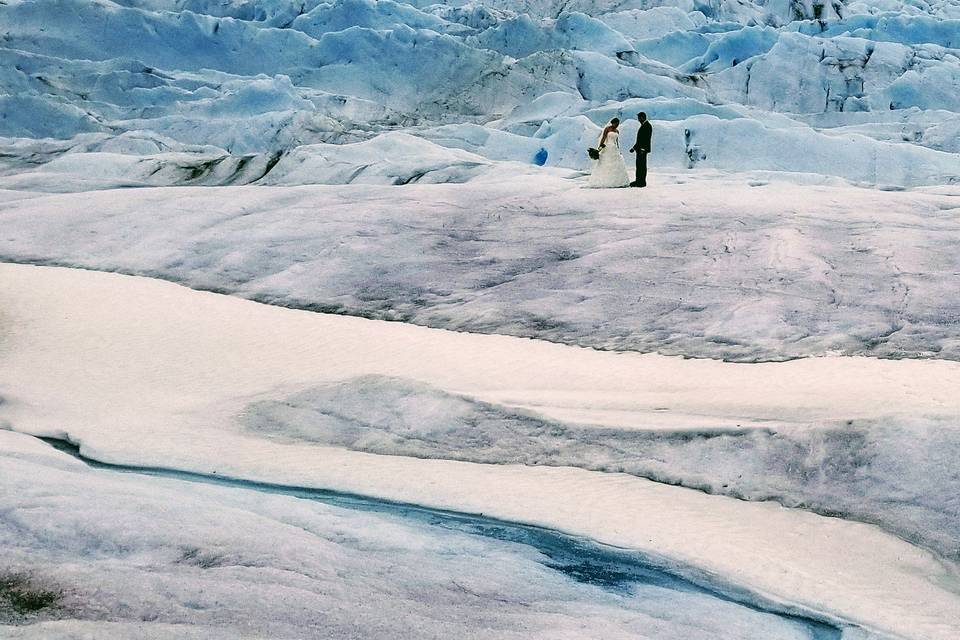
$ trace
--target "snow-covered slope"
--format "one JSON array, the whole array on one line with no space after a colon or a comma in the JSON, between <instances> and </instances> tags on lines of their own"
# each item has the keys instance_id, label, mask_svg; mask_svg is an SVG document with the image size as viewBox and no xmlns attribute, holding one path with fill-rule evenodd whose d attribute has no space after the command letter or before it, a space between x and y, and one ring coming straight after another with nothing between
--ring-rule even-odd
<instances>
[{"instance_id":1,"label":"snow-covered slope","mask_svg":"<svg viewBox=\"0 0 960 640\"><path fill-rule=\"evenodd\" d=\"M17 431L70 439L86 457L120 465L192 471L194 481L232 478L273 483L272 493L288 487L319 487L547 527L636 552L742 603L828 622L834 630L785 629L775 617L760 637L863 639L869 631L920 640L953 640L960 616L956 562L865 523L659 484L636 476L533 461L524 466L491 449L499 464L460 461L459 445L423 459L399 438L429 406L444 425L473 421L471 448L498 437L492 403L527 402L555 419L577 409L599 439L610 422L645 416L638 428L621 430L680 448L680 441L768 429L802 442L804 416L958 415L957 363L830 358L752 365L599 352L507 337L476 335L282 309L151 280L73 270L7 265L0 267L4 309L0 419ZM338 512L292 500L92 472L21 437L2 435L4 499L0 531L38 589L65 586L77 618L127 621L147 610L157 622L225 625L248 618L257 629L309 623L316 613L297 614L299 602L329 608L338 600L386 589L368 617L355 601L348 610L363 624L413 625L420 611L434 619L457 616L456 575L491 597L528 602L522 611L495 605L503 625L523 613L537 634L541 600L556 582L527 551L521 587L481 585L503 580L516 548L502 547L484 571L470 559L489 543ZM858 449L824 441L813 449L860 478L859 489L877 482L900 483L898 492L880 492L907 501L911 488L931 496L942 490L940 510L949 510L957 492L917 467L909 480L879 454L870 465L868 449L903 446L895 439L860 450L861 460L842 460ZM588 623L621 624L624 608L644 607L629 597L617 601L561 583L555 607L572 613L585 603L601 607ZM665 592L655 638L716 636L706 619L688 631L689 609ZM394 441L381 455L359 452L346 431L333 441L323 434L339 419ZM248 614L218 619L204 604L221 592L230 611L240 611L266 584L291 593L292 601L274 594ZM291 417L324 408L323 398L333 393L337 408L309 434ZM515 442L548 455L559 424L540 434L516 430ZM727 638L753 638L749 623L723 604L706 602L731 623ZM933 449L944 445L928 432L900 421L898 432ZM678 414L683 428L649 429L667 409ZM470 621L491 620L486 596ZM102 501L110 523L80 501ZM748 421L740 428L711 426L735 416ZM936 532L938 524L926 517L913 520L923 531ZM719 461L706 454L702 471L717 474ZM467 415L464 406L480 407L492 420ZM751 419L765 416L786 421L775 428ZM758 473L749 481L777 483L777 475ZM399 560L385 560L382 544L402 553ZM196 591L206 567L211 594ZM111 566L115 581L97 592ZM592 560L582 558L581 575L590 575ZM501 528L496 522L479 521L478 530ZM279 421L263 419L284 404ZM391 604L411 598L414 611ZM150 522L156 512L169 513L154 527ZM28 533L51 524L39 540ZM955 444L955 426L942 433ZM309 544L304 535L328 540Z\"/></svg>"},{"instance_id":2,"label":"snow-covered slope","mask_svg":"<svg viewBox=\"0 0 960 640\"><path fill-rule=\"evenodd\" d=\"M960 175L957 140L960 105L960 2L919 2L780 0L588 0L466 1L320 0L122 0L11 0L0 5L0 124L5 172L24 172L67 152L90 151L91 134L97 134L95 154L112 151L148 159L130 171L132 184L149 165L153 184L184 184L214 156L225 166L245 165L256 155L259 171L228 171L206 183L255 182L270 172L272 156L307 144L300 154L327 153L310 144L358 142L398 128L450 147L479 137L478 128L498 143L469 149L490 159L583 169L588 163L584 150L612 114L629 120L643 107L656 124L654 165L668 168L813 172L873 184L917 185L955 181ZM380 146L382 156L415 155L431 166L444 162L444 152L393 146L387 138ZM349 181L350 174L297 175L297 182ZM716 108L724 111L720 119L702 117ZM96 166L112 159L86 159Z\"/></svg>"},{"instance_id":3,"label":"snow-covered slope","mask_svg":"<svg viewBox=\"0 0 960 640\"><path fill-rule=\"evenodd\" d=\"M956 186L902 193L827 184L814 176L799 184L760 175L696 179L662 174L649 190L587 190L561 176L521 175L525 165L490 163L468 152L445 150L449 166L427 166L403 156L372 165L337 165L379 142L373 139L332 156L330 146L291 153L279 162L291 183L303 176L336 177L352 172L351 186L123 189L33 197L26 194L0 206L0 256L5 260L66 265L147 275L281 305L475 332L508 334L605 349L643 351L744 361L775 360L830 354L960 359L958 276L960 190ZM88 156L69 154L46 165L45 183L106 183L118 179L104 171L91 175L82 170ZM418 138L397 133L389 135L414 150L432 145ZM462 182L476 175L470 183L388 186L396 182ZM31 188L25 173L0 180Z\"/></svg>"}]
</instances>

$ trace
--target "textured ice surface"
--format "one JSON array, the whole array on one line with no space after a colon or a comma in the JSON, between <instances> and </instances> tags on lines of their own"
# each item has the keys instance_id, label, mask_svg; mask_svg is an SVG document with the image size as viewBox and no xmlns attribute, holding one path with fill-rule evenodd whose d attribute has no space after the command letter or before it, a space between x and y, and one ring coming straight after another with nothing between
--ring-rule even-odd
<instances>
[{"instance_id":1,"label":"textured ice surface","mask_svg":"<svg viewBox=\"0 0 960 640\"><path fill-rule=\"evenodd\" d=\"M648 190L585 190L576 181L530 176L521 179L493 176L463 185L354 186L282 189L252 187L105 191L18 199L0 205L0 256L8 260L72 265L153 276L287 306L408 322L435 327L531 337L584 346L753 361L835 353L901 357L960 358L958 289L959 197L955 187L925 192L887 192L821 184L797 185L754 175L749 184L725 179L689 182L683 177L657 175ZM410 174L399 157L370 169L363 179ZM464 172L476 170L470 154L459 152ZM290 159L291 171L322 170Z\"/></svg>"},{"instance_id":2,"label":"textured ice surface","mask_svg":"<svg viewBox=\"0 0 960 640\"><path fill-rule=\"evenodd\" d=\"M752 361L832 354L958 359L958 192L950 186L899 193L855 189L833 178L887 190L960 181L960 3L955 0L484 0L331 0L6 0L0 14L0 258L140 273L290 306L581 345ZM426 329L299 313L155 285L147 299L111 278L110 294L83 308L97 275L35 282L40 299L7 282L0 310L0 395L3 426L74 437L88 453L115 460L326 486L546 524L664 555L702 576L920 640L958 637L955 363L822 359L778 365L738 365L586 351L492 336L451 335ZM284 496L91 470L37 443L0 433L0 613L1 635L20 638L136 637L491 637L822 638L834 635L696 593L619 582L622 567L574 567L556 571L562 549L499 540L485 519L469 532L392 513L361 513ZM585 193L572 181L604 121L621 116L628 141L640 109L655 121L652 187L647 193ZM284 188L166 189L42 196L123 187L246 184ZM871 526L750 501L766 500L880 524L909 543ZM712 496L612 472L620 471L746 499ZM722 181L712 171L750 172Z\"/></svg>"},{"instance_id":3,"label":"textured ice surface","mask_svg":"<svg viewBox=\"0 0 960 640\"><path fill-rule=\"evenodd\" d=\"M275 170L274 183L293 180L273 156L299 148L299 157L332 153L316 144L358 142L398 129L456 147L479 126L500 142L469 149L493 161L508 157L535 166L586 168L585 148L604 120L614 115L631 121L636 99L660 99L646 106L656 127L654 164L669 168L814 172L874 184L933 184L958 180L956 139L960 69L960 2L820 2L813 0L569 0L405 2L386 0L283 1L142 0L38 2L11 0L2 5L3 40L0 49L0 132L14 142L3 142L5 172L26 172L64 153L84 150L92 133L110 139L133 135L149 143L110 145L144 161L131 168L125 185L250 183ZM511 118L543 98L557 94L569 100L562 113L540 112L541 119L510 127ZM352 181L351 151L344 150L344 172L296 173L297 182ZM733 116L720 122L677 109L692 102L703 112L722 106ZM216 148L183 150L190 157L164 157L176 144ZM470 179L457 171L433 172L433 181ZM427 166L443 160L443 153L419 150ZM402 144L385 151L378 159L402 155L410 150ZM85 158L97 174L112 158ZM212 156L221 158L217 172L207 172ZM85 188L68 180L55 191ZM64 142L56 153L47 138Z\"/></svg>"},{"instance_id":4,"label":"textured ice surface","mask_svg":"<svg viewBox=\"0 0 960 640\"><path fill-rule=\"evenodd\" d=\"M660 481L750 500L772 499L786 505L810 508L820 512L874 523L955 559L960 557L960 478L953 464L960 456L960 430L956 421L872 420L782 428L709 429L676 431L644 430L642 424L621 428L568 424L403 380L372 376L307 390L281 399L257 402L244 410L241 418L251 432L290 442L309 442L389 455L453 459L492 464L563 465L608 472L624 472Z\"/></svg>"},{"instance_id":5,"label":"textured ice surface","mask_svg":"<svg viewBox=\"0 0 960 640\"><path fill-rule=\"evenodd\" d=\"M366 453L299 440L281 442L245 429L241 417L256 401L285 400L296 392L371 374L411 378L455 396L471 396L489 402L538 405L542 414L579 410L583 424L630 426L629 415L666 425L671 413L692 434L735 416L749 420L745 428L762 428L757 419L781 420L784 433L802 429L804 416L909 416L914 413L950 418L960 414L960 399L955 395L960 365L944 361L894 361L865 358L813 358L784 363L742 365L711 361L600 352L502 336L486 336L282 309L147 279L65 269L0 264L3 293L2 418L9 428L66 438L78 444L83 455L102 461L293 486L325 488L548 527L661 558L669 568L775 602L781 609L818 614L918 640L954 640L960 618L956 563L869 525L781 506L714 495L623 474L544 465L489 464ZM143 534L124 525L121 532L134 552L115 565L124 568L141 558L133 541ZM244 537L244 527L222 527L223 535ZM44 492L45 474L33 473L28 478Z\"/></svg>"},{"instance_id":6,"label":"textured ice surface","mask_svg":"<svg viewBox=\"0 0 960 640\"><path fill-rule=\"evenodd\" d=\"M360 501L313 500L259 490L221 486L92 469L32 438L0 431L0 474L4 488L0 501L0 544L4 551L0 572L0 633L6 638L117 637L160 638L369 638L426 637L503 638L602 636L611 638L708 639L721 636L743 640L817 640L841 637L839 629L764 612L730 601L635 561L617 564L615 554L566 537L482 519L459 518ZM21 593L51 593L42 605L28 610L19 600L7 601L7 586L15 582Z\"/></svg>"}]
</instances>

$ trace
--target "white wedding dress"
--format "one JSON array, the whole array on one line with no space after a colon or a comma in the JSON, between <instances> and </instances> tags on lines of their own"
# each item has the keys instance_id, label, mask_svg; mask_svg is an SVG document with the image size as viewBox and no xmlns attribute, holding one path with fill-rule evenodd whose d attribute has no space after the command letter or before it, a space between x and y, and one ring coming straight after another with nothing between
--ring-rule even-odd
<instances>
[{"instance_id":1,"label":"white wedding dress","mask_svg":"<svg viewBox=\"0 0 960 640\"><path fill-rule=\"evenodd\" d=\"M604 148L600 150L600 157L596 162L589 178L588 185L593 188L612 188L628 186L629 182L626 166L619 148L618 137L618 132L612 131L608 133Z\"/></svg>"}]
</instances>

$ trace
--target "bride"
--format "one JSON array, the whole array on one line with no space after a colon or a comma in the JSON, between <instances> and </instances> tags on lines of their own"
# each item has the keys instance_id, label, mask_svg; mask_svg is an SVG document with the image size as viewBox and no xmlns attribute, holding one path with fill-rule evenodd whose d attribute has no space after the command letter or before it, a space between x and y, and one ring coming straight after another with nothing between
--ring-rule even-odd
<instances>
[{"instance_id":1,"label":"bride","mask_svg":"<svg viewBox=\"0 0 960 640\"><path fill-rule=\"evenodd\" d=\"M604 128L599 141L598 148L600 155L595 164L588 183L590 187L597 188L626 187L629 183L626 166L620 151L618 140L619 135L618 128L620 122L618 118L613 118L608 125Z\"/></svg>"}]
</instances>

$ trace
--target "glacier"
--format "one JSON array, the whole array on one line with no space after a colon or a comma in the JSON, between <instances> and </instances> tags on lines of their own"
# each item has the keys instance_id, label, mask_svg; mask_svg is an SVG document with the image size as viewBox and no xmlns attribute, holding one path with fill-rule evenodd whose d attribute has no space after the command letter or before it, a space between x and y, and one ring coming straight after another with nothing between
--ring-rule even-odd
<instances>
[{"instance_id":1,"label":"glacier","mask_svg":"<svg viewBox=\"0 0 960 640\"><path fill-rule=\"evenodd\" d=\"M258 401L243 410L242 421L249 432L287 442L308 442L372 453L499 464L554 465L628 474L747 500L773 500L785 505L877 524L906 539L960 560L960 478L950 467L960 454L960 441L954 420L849 420L836 423L740 428L706 424L698 430L659 430L574 424L546 419L533 413L453 394L401 378L365 376L301 391L284 398Z\"/></svg>"},{"instance_id":2,"label":"glacier","mask_svg":"<svg viewBox=\"0 0 960 640\"><path fill-rule=\"evenodd\" d=\"M584 542L531 528L511 528L505 523L306 491L274 494L256 484L229 489L209 483L92 469L30 438L0 431L0 463L5 483L4 512L29 499L34 508L14 518L0 520L0 539L6 552L0 582L0 603L11 583L22 593L45 593L54 602L35 611L14 610L13 620L5 620L6 608L0 609L0 630L6 638L142 637L148 622L150 638L350 638L439 637L453 632L468 637L523 638L599 632L613 638L634 638L639 631L661 638L711 638L729 632L743 638L795 640L839 638L843 628L783 612L766 611L728 599L636 559L618 558L616 550L584 549ZM40 473L50 481L41 487L33 480ZM382 591L383 576L390 576L389 592ZM576 565L586 555L594 564ZM77 558L63 567L63 557ZM524 581L509 578L522 572Z\"/></svg>"},{"instance_id":3,"label":"glacier","mask_svg":"<svg viewBox=\"0 0 960 640\"><path fill-rule=\"evenodd\" d=\"M750 419L732 432L772 428L801 439L804 419L845 415L898 417L913 414L957 416L960 402L954 393L960 373L957 362L833 358L750 365L637 354L617 354L502 336L486 336L279 308L148 279L71 269L3 264L5 349L0 355L6 375L0 417L28 447L56 453L27 434L69 443L83 459L107 464L110 471L150 472L173 480L228 480L232 491L260 482L275 492L320 489L535 526L643 554L673 575L721 591L738 602L811 619L841 630L845 637L954 638L959 607L955 560L874 525L775 504L704 493L620 472L551 464L481 463L455 459L374 454L307 438L251 430L251 422L275 401L297 408L290 394L371 374L411 380L446 392L425 394L421 414L433 405L440 423L457 415L455 394L495 404L536 403L539 414L558 418L575 410L585 424L662 425L666 431L704 432L722 422ZM12 536L36 513L31 492L9 491ZM71 482L52 484L45 474L25 473L42 495L59 496ZM175 545L160 531L142 543L168 557ZM305 540L289 547L292 557L311 553ZM137 527L125 524L116 535L138 540ZM478 424L477 437L496 436L489 422ZM58 576L45 572L36 576L37 589ZM918 485L919 472L900 486L930 492ZM130 595L146 597L153 582L148 581ZM392 589L389 576L380 576L375 588ZM243 528L223 527L224 536L242 536ZM187 612L182 619L202 623L202 614ZM383 395L403 415L402 402ZM66 586L84 586L60 575ZM120 565L133 569L129 554ZM747 481L765 481L762 473Z\"/></svg>"},{"instance_id":4,"label":"glacier","mask_svg":"<svg viewBox=\"0 0 960 640\"><path fill-rule=\"evenodd\" d=\"M475 126L504 141L492 149L470 149L492 160L502 160L501 148L513 149L520 162L583 170L588 165L584 147L611 114L628 121L643 107L658 125L654 154L655 167L732 171L751 169L817 173L869 184L910 186L958 181L957 156L960 6L953 0L927 3L697 0L691 1L394 2L390 0L196 2L158 1L11 0L0 7L2 72L0 78L0 129L4 174L35 170L65 153L125 153L159 166L205 165L212 153L227 168L213 183L278 181L286 170L269 162L270 155L322 143L362 142L399 129L447 147L446 141L475 137ZM383 155L415 154L428 163L443 162L444 152L383 141ZM350 182L351 172L290 177L297 184ZM197 174L157 169L162 184L196 184ZM243 171L247 156L260 157L260 171ZM725 112L720 121L700 116L718 108ZM86 161L109 166L121 160L107 157ZM792 153L799 145L816 155Z\"/></svg>"},{"instance_id":5,"label":"glacier","mask_svg":"<svg viewBox=\"0 0 960 640\"><path fill-rule=\"evenodd\" d=\"M0 0L0 636L7 638L549 638L953 640L960 636L960 302L960 0ZM641 110L654 122L650 188L585 190L588 148L613 116L632 141Z\"/></svg>"},{"instance_id":6,"label":"glacier","mask_svg":"<svg viewBox=\"0 0 960 640\"><path fill-rule=\"evenodd\" d=\"M273 186L106 189L53 195L13 190L1 213L0 258L14 262L62 265L150 276L284 306L473 332L506 334L616 351L637 351L751 362L836 354L960 360L960 305L953 293L960 284L957 192L948 187L901 191L858 188L809 175L802 180L783 180L774 171L731 177L715 174L693 181L685 174L661 174L662 184L647 188L639 206L635 190L588 191L557 171L510 162L491 162L463 149L448 149L428 161L416 153L369 164L350 185L296 186L296 179ZM298 149L285 160L290 177L355 172L349 161L382 152L375 139L339 151L332 144L308 153ZM128 179L136 173L89 173L88 154L66 154L40 170L10 179L27 190L40 179L65 185ZM432 143L400 132L387 135L415 153Z\"/></svg>"}]
</instances>

